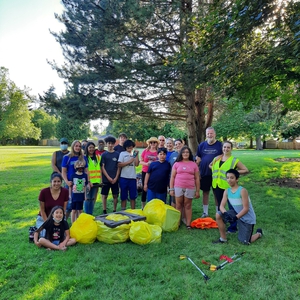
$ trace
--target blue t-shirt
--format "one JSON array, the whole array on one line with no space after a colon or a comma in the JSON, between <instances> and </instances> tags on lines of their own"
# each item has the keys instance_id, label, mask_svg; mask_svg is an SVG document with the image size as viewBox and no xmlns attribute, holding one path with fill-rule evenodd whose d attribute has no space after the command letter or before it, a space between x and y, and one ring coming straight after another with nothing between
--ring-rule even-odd
<instances>
[{"instance_id":1,"label":"blue t-shirt","mask_svg":"<svg viewBox=\"0 0 300 300\"><path fill-rule=\"evenodd\" d=\"M74 167L75 162L78 160L78 156L74 156L70 158L68 155L65 155L63 158L61 166L67 168L67 177L69 181L71 181L71 177L76 171ZM86 163L85 169L86 167L87 169L88 163L86 156L84 156L84 159Z\"/></svg>"},{"instance_id":2,"label":"blue t-shirt","mask_svg":"<svg viewBox=\"0 0 300 300\"><path fill-rule=\"evenodd\" d=\"M106 151L106 152L102 154L101 164L101 168L103 164L107 173L111 178L115 178L117 173L118 168L118 164L119 152L115 151L114 152L110 152ZM102 171L102 181L107 183L109 182L107 178Z\"/></svg>"},{"instance_id":3,"label":"blue t-shirt","mask_svg":"<svg viewBox=\"0 0 300 300\"><path fill-rule=\"evenodd\" d=\"M166 161L162 162L156 161L151 163L148 169L147 173L151 174L150 175L148 182L148 188L152 191L158 193L166 193L167 191L167 187L169 183L169 176L171 168L170 164Z\"/></svg>"},{"instance_id":4,"label":"blue t-shirt","mask_svg":"<svg viewBox=\"0 0 300 300\"><path fill-rule=\"evenodd\" d=\"M170 156L168 161L172 168L179 154L176 150L175 152L173 152Z\"/></svg>"},{"instance_id":5,"label":"blue t-shirt","mask_svg":"<svg viewBox=\"0 0 300 300\"><path fill-rule=\"evenodd\" d=\"M169 159L172 154L173 153L176 151L167 151L166 160L167 161L169 161Z\"/></svg>"},{"instance_id":6,"label":"blue t-shirt","mask_svg":"<svg viewBox=\"0 0 300 300\"><path fill-rule=\"evenodd\" d=\"M215 143L211 145L206 142L208 141L203 141L205 142L200 143L197 150L197 156L201 158L200 166L199 168L201 177L210 176L212 176L212 172L210 168L209 169L209 165L213 160L216 156L223 154L222 148L222 144L220 141L216 141Z\"/></svg>"},{"instance_id":7,"label":"blue t-shirt","mask_svg":"<svg viewBox=\"0 0 300 300\"><path fill-rule=\"evenodd\" d=\"M71 180L73 184L72 187L72 202L83 202L85 199L85 188L88 182L88 179L87 174L84 173L80 175L79 175L75 173L71 175Z\"/></svg>"}]
</instances>

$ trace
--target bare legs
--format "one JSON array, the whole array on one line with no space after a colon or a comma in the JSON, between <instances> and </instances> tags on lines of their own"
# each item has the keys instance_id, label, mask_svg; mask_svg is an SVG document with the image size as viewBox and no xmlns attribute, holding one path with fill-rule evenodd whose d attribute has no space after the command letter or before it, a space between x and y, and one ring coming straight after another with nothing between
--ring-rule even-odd
<instances>
[{"instance_id":1,"label":"bare legs","mask_svg":"<svg viewBox=\"0 0 300 300\"><path fill-rule=\"evenodd\" d=\"M190 226L192 219L192 199L182 196L180 197L175 197L176 201L176 209L180 211L180 212L184 211L186 220L186 226Z\"/></svg>"}]
</instances>

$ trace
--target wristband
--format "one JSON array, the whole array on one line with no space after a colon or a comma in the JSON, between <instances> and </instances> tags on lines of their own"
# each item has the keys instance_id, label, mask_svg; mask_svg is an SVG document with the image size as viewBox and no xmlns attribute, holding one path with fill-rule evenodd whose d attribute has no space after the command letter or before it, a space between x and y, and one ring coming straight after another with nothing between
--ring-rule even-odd
<instances>
[{"instance_id":1,"label":"wristband","mask_svg":"<svg viewBox=\"0 0 300 300\"><path fill-rule=\"evenodd\" d=\"M169 191L174 191L176 189L172 188L169 188Z\"/></svg>"}]
</instances>

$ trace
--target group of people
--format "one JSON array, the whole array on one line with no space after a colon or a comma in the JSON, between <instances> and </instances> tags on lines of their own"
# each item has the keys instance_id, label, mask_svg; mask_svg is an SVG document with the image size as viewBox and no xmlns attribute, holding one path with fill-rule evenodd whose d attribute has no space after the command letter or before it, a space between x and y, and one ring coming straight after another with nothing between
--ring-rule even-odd
<instances>
[{"instance_id":1,"label":"group of people","mask_svg":"<svg viewBox=\"0 0 300 300\"><path fill-rule=\"evenodd\" d=\"M187 147L182 139L167 139L163 136L148 138L147 143L147 148L143 150L139 159L139 151L135 149L135 143L131 140L127 139L127 135L122 132L119 136L119 144L115 145L117 140L111 136L98 141L98 150L93 142L74 140L69 151L67 138L60 139L60 150L53 153L52 160L53 171L50 182L50 187L43 189L39 194L40 210L37 220L37 225L40 237L45 238L49 219L54 220L53 226L58 226L58 219L52 216L57 212L53 211L54 207L61 209L66 221L71 213L71 222L73 223L83 210L87 213L92 214L100 185L103 205L103 213L107 215L107 199L110 189L113 196L113 211L117 210L118 197L120 193L121 209L125 211L128 199L133 210L136 206L135 202L138 195L136 180L136 168L140 163L142 167L142 181L143 189L141 197L142 208L153 199L160 199L166 203L169 190L169 203L182 213L182 218L189 230L192 219L192 199L200 197L200 188L203 193L203 213L201 217L208 217L209 193L213 189L216 206L216 218L220 232L220 238L215 242L224 244L226 240L225 222L231 223L226 232L237 232L237 224L239 228L238 239L244 243L249 243L261 237L262 233L260 229L252 236L255 220L255 214L246 190L238 185L239 175L247 173L248 169L241 163L239 159L232 156L232 143L228 141L222 143L216 140L216 134L212 127L206 129L206 141L199 144L196 155ZM69 238L59 248L64 249L68 246L75 242ZM46 245L43 240L39 241L35 234L35 241L37 245ZM60 245L55 244L51 249L55 249ZM229 211L224 207L228 202ZM68 229L64 222L64 228L67 233ZM107 150L103 150L106 144Z\"/></svg>"}]
</instances>

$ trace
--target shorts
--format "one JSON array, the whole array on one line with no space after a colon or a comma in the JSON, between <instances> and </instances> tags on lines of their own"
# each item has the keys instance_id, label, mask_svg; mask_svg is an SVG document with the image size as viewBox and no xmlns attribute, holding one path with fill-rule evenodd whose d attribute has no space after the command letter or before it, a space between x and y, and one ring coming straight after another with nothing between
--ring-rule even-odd
<instances>
[{"instance_id":1,"label":"shorts","mask_svg":"<svg viewBox=\"0 0 300 300\"><path fill-rule=\"evenodd\" d=\"M163 193L159 193L152 191L149 189L147 191L147 202L148 202L154 199L159 199L163 201L165 204L166 202L167 192Z\"/></svg>"},{"instance_id":2,"label":"shorts","mask_svg":"<svg viewBox=\"0 0 300 300\"><path fill-rule=\"evenodd\" d=\"M106 197L109 193L110 188L113 195L118 195L119 193L119 185L118 180L116 183L112 184L109 182L105 182L102 188L101 193L102 195L106 195Z\"/></svg>"},{"instance_id":3,"label":"shorts","mask_svg":"<svg viewBox=\"0 0 300 300\"><path fill-rule=\"evenodd\" d=\"M129 193L129 198L130 200L134 200L138 197L136 181L135 177L134 179L122 178L122 176L119 180L119 184L121 192L120 199L121 197L121 201L124 201L128 199L128 195Z\"/></svg>"},{"instance_id":4,"label":"shorts","mask_svg":"<svg viewBox=\"0 0 300 300\"><path fill-rule=\"evenodd\" d=\"M53 244L58 246L60 244L60 240L53 240L52 243Z\"/></svg>"},{"instance_id":5,"label":"shorts","mask_svg":"<svg viewBox=\"0 0 300 300\"><path fill-rule=\"evenodd\" d=\"M250 224L246 223L239 219L237 220L238 234L238 240L242 243L248 245L251 243L251 239L253 232L254 228L254 224ZM228 214L232 216L236 216L237 213L233 210L227 210ZM223 215L219 210L218 214L220 214L224 222L225 223Z\"/></svg>"},{"instance_id":6,"label":"shorts","mask_svg":"<svg viewBox=\"0 0 300 300\"><path fill-rule=\"evenodd\" d=\"M205 177L201 177L200 182L200 189L203 191L210 191L210 190L212 186L212 176L203 176Z\"/></svg>"},{"instance_id":7,"label":"shorts","mask_svg":"<svg viewBox=\"0 0 300 300\"><path fill-rule=\"evenodd\" d=\"M83 210L83 201L75 201L77 202L72 202L72 210Z\"/></svg>"},{"instance_id":8,"label":"shorts","mask_svg":"<svg viewBox=\"0 0 300 300\"><path fill-rule=\"evenodd\" d=\"M175 197L179 197L183 196L187 198L192 199L195 197L195 191L196 191L194 187L194 189L182 188L178 187L174 187Z\"/></svg>"}]
</instances>

